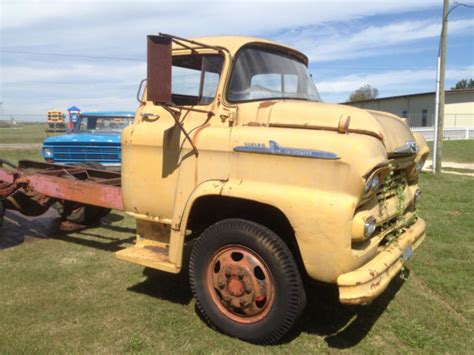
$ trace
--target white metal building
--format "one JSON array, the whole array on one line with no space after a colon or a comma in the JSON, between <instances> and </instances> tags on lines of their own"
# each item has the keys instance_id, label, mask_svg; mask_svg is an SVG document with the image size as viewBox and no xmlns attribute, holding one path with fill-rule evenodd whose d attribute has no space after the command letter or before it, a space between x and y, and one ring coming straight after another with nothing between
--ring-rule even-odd
<instances>
[{"instance_id":1,"label":"white metal building","mask_svg":"<svg viewBox=\"0 0 474 355\"><path fill-rule=\"evenodd\" d=\"M345 104L367 109L386 111L407 118L410 127L430 127L434 125L435 105L435 92L424 93L396 96L346 103ZM451 90L445 91L445 117L444 126L448 128L460 127L467 128L474 128L474 89L465 89L461 90Z\"/></svg>"}]
</instances>

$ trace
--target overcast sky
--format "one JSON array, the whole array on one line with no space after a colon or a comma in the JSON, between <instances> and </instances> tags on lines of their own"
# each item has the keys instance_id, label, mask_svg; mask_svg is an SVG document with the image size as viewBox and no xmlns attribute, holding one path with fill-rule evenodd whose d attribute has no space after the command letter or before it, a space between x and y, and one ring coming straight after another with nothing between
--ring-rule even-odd
<instances>
[{"instance_id":1,"label":"overcast sky","mask_svg":"<svg viewBox=\"0 0 474 355\"><path fill-rule=\"evenodd\" d=\"M352 91L365 84L370 84L379 89L381 97L435 90L436 60L441 22L442 0L326 1L267 1L169 2L161 1L13 0L1 0L0 42L2 119L11 115L18 118L41 117L51 108L64 109L73 104L86 111L99 110L134 110L137 105L135 98L138 82L145 77L146 34L165 32L187 37L230 34L259 36L275 40L297 48L309 56L311 72L324 101L333 102L344 102ZM450 14L447 65L447 89L460 79L474 77L474 9L459 7Z\"/></svg>"}]
</instances>

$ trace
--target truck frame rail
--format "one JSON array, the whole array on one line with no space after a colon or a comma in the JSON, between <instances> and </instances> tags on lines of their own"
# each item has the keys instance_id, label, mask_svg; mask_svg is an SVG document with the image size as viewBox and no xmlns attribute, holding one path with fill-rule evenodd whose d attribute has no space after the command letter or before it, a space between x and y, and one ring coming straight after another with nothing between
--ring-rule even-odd
<instances>
[{"instance_id":1,"label":"truck frame rail","mask_svg":"<svg viewBox=\"0 0 474 355\"><path fill-rule=\"evenodd\" d=\"M90 205L119 210L123 210L123 205L121 195L121 173L103 170L93 169L86 166L74 166L62 165L26 160L21 160L16 169L6 168L0 161L0 181L3 185L4 196L0 196L5 199L18 188L21 188L41 194L48 198L77 202L77 203Z\"/></svg>"}]
</instances>

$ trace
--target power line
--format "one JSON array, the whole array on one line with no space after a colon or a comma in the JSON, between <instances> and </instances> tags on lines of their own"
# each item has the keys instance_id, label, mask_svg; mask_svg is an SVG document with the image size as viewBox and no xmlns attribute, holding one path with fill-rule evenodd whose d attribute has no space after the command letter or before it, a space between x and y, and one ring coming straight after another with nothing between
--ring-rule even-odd
<instances>
[{"instance_id":1,"label":"power line","mask_svg":"<svg viewBox=\"0 0 474 355\"><path fill-rule=\"evenodd\" d=\"M379 68L357 67L321 67L316 65L312 67L318 70L322 69L327 70L357 70L378 71L396 71L417 70L436 70L436 68L434 67L429 67L417 68L413 67L397 68L388 68L390 67L383 68L377 67ZM457 67L454 69L463 70L470 70L474 68L472 67Z\"/></svg>"},{"instance_id":2,"label":"power line","mask_svg":"<svg viewBox=\"0 0 474 355\"><path fill-rule=\"evenodd\" d=\"M449 10L446 16L447 18L451 12L456 8L462 6L460 7L474 8L474 5L463 3L462 3L455 1Z\"/></svg>"},{"instance_id":3,"label":"power line","mask_svg":"<svg viewBox=\"0 0 474 355\"><path fill-rule=\"evenodd\" d=\"M33 52L25 51L0 50L0 53L23 54L34 55L55 56L70 57L79 58L98 59L111 60L115 60L138 61L143 62L145 61L141 59L131 58L118 57L102 56L96 56L76 54L54 53Z\"/></svg>"}]
</instances>

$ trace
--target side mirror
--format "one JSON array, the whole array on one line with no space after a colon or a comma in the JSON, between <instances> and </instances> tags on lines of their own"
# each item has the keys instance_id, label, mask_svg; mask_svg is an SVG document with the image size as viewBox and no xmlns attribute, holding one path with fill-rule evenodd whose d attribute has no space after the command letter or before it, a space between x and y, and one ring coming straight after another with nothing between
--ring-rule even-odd
<instances>
[{"instance_id":1,"label":"side mirror","mask_svg":"<svg viewBox=\"0 0 474 355\"><path fill-rule=\"evenodd\" d=\"M171 85L172 63L172 39L168 37L163 36L147 35L147 99L157 104L167 104L171 103Z\"/></svg>"}]
</instances>

